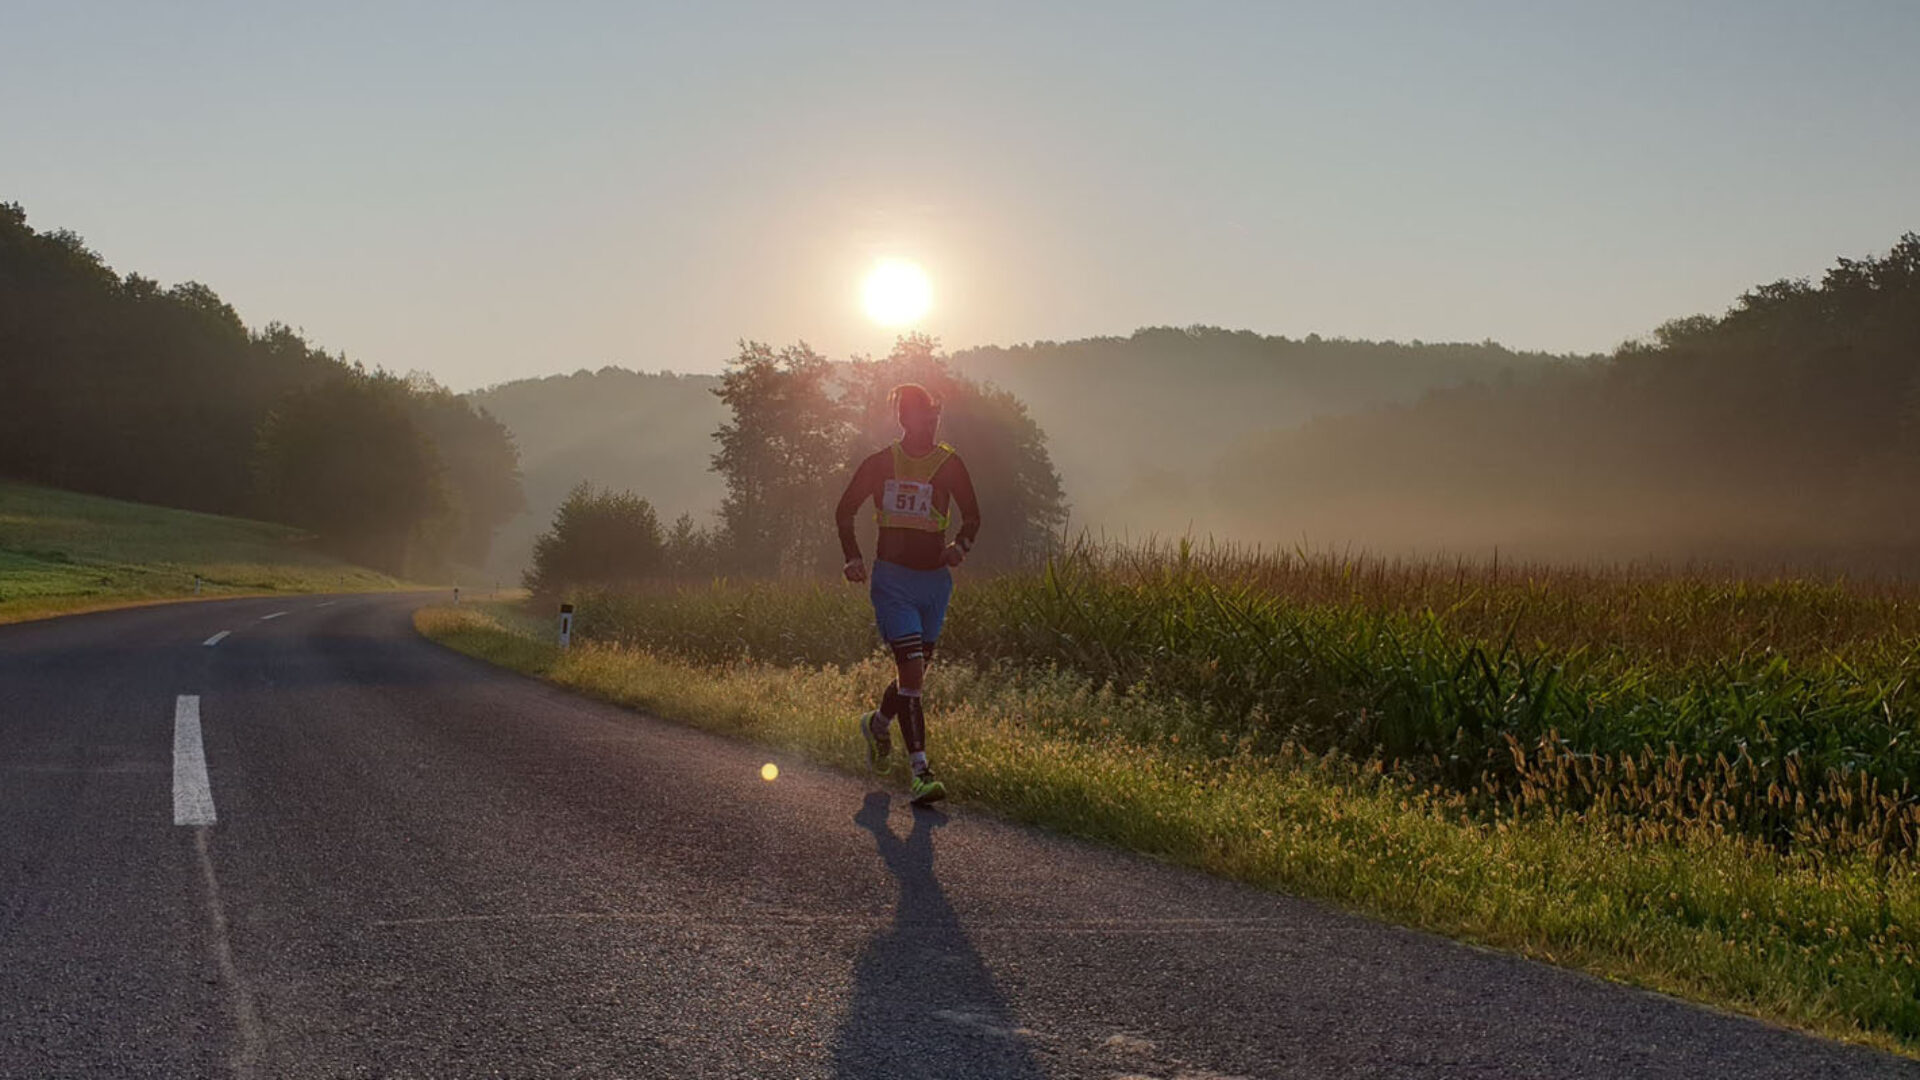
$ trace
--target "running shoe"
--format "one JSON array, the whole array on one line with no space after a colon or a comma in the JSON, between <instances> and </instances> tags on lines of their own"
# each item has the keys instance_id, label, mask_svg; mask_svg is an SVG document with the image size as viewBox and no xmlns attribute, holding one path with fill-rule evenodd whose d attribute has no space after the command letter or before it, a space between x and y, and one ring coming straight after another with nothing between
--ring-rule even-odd
<instances>
[{"instance_id":1,"label":"running shoe","mask_svg":"<svg viewBox=\"0 0 1920 1080\"><path fill-rule=\"evenodd\" d=\"M911 802L915 805L927 805L944 799L947 793L943 784L929 771L923 771L913 775L910 786Z\"/></svg>"},{"instance_id":2,"label":"running shoe","mask_svg":"<svg viewBox=\"0 0 1920 1080\"><path fill-rule=\"evenodd\" d=\"M883 772L890 768L892 747L888 727L875 709L859 717L858 724L866 745L869 768L875 772Z\"/></svg>"}]
</instances>

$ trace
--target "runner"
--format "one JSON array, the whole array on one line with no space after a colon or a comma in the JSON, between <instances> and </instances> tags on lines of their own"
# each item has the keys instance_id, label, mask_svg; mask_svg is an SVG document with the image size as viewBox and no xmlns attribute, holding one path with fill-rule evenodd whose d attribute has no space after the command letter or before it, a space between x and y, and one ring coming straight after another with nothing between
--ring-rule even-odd
<instances>
[{"instance_id":1,"label":"runner","mask_svg":"<svg viewBox=\"0 0 1920 1080\"><path fill-rule=\"evenodd\" d=\"M945 786L934 777L927 762L922 691L925 672L940 633L953 587L950 569L963 563L981 525L977 498L965 464L951 446L935 441L941 408L924 386L903 383L888 396L903 432L900 440L868 457L858 466L836 509L836 522L846 561L843 574L852 583L869 579L855 533L854 517L863 502L874 499L879 532L870 593L881 635L893 652L898 676L886 690L877 709L860 717L859 724L873 768L884 771L891 756L890 726L897 719L912 764L911 800L922 805L945 798ZM956 501L964 519L952 543L947 543L948 506Z\"/></svg>"}]
</instances>

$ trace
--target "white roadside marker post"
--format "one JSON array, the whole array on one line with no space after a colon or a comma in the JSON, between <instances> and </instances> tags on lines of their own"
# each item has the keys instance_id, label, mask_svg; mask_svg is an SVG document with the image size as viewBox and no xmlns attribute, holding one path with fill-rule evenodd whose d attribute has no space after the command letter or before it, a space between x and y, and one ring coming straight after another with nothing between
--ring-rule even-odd
<instances>
[{"instance_id":1,"label":"white roadside marker post","mask_svg":"<svg viewBox=\"0 0 1920 1080\"><path fill-rule=\"evenodd\" d=\"M574 608L571 603L561 603L560 608L560 617L558 641L560 649L565 650L570 649L570 642Z\"/></svg>"},{"instance_id":2,"label":"white roadside marker post","mask_svg":"<svg viewBox=\"0 0 1920 1080\"><path fill-rule=\"evenodd\" d=\"M460 604L460 588L456 585L453 589L453 602L456 606Z\"/></svg>"},{"instance_id":3,"label":"white roadside marker post","mask_svg":"<svg viewBox=\"0 0 1920 1080\"><path fill-rule=\"evenodd\" d=\"M194 595L199 596L201 593L202 582L200 576L196 574L194 578Z\"/></svg>"}]
</instances>

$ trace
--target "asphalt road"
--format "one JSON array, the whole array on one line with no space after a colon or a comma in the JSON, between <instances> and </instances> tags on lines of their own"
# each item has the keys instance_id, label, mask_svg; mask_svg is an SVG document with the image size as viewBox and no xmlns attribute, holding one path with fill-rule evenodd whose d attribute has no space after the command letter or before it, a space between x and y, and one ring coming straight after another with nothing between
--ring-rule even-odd
<instances>
[{"instance_id":1,"label":"asphalt road","mask_svg":"<svg viewBox=\"0 0 1920 1080\"><path fill-rule=\"evenodd\" d=\"M919 812L855 779L565 694L450 653L415 636L408 617L419 596L270 599L175 605L0 627L0 1077L373 1077L1277 1077L1914 1077L1919 1066L1005 824L977 811ZM773 783L759 777L770 755L782 769Z\"/></svg>"}]
</instances>

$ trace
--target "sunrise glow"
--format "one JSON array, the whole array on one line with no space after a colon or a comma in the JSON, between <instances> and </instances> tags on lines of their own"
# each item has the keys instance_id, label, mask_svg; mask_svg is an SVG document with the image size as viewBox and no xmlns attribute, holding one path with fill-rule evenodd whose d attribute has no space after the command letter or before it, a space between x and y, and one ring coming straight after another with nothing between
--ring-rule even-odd
<instances>
[{"instance_id":1,"label":"sunrise glow","mask_svg":"<svg viewBox=\"0 0 1920 1080\"><path fill-rule=\"evenodd\" d=\"M925 272L916 264L910 261L890 258L879 261L866 277L862 287L863 306L869 317L879 324L889 327L903 327L916 322L925 316L931 305L931 284Z\"/></svg>"}]
</instances>

